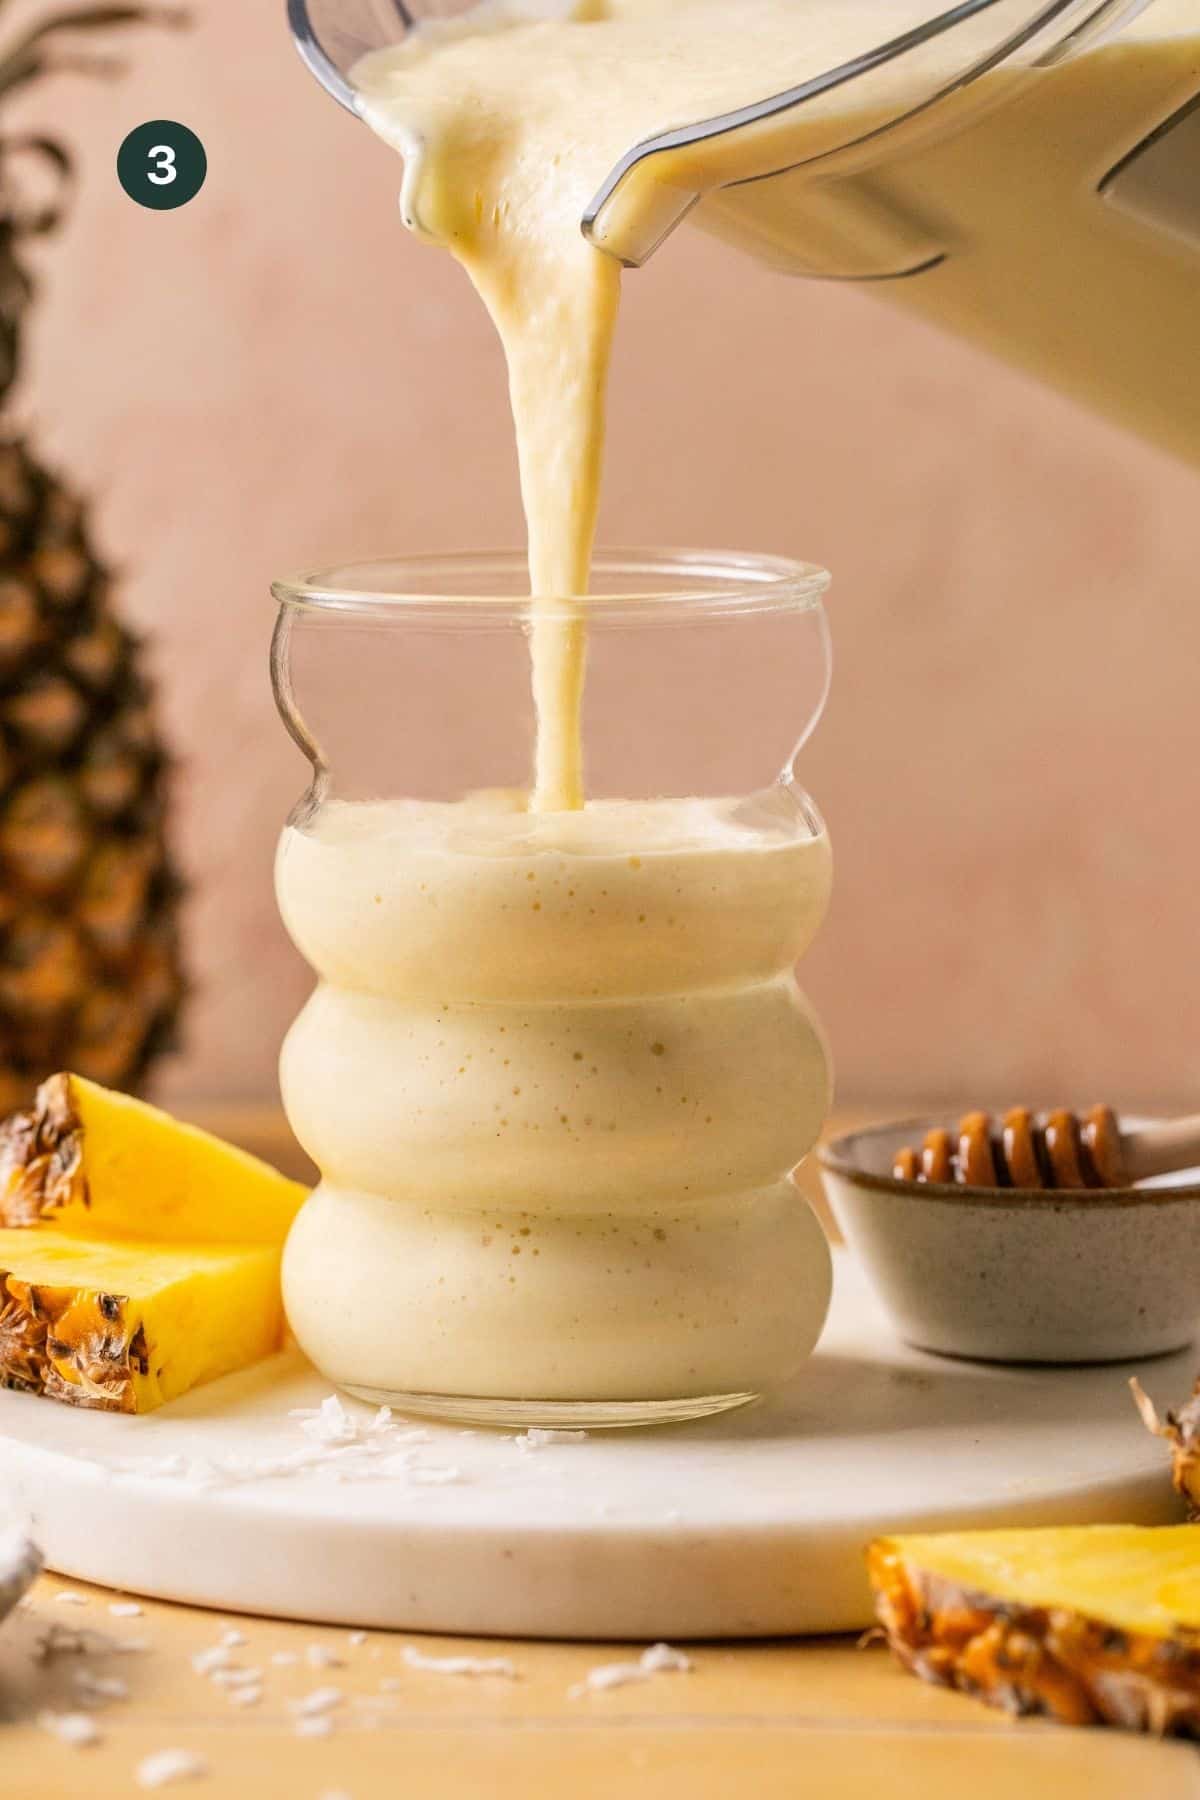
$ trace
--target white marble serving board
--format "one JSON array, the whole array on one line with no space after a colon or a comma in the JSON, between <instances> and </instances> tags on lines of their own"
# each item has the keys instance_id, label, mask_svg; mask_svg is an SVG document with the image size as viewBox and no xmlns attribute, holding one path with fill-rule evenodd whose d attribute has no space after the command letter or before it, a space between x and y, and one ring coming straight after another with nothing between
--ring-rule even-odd
<instances>
[{"instance_id":1,"label":"white marble serving board","mask_svg":"<svg viewBox=\"0 0 1200 1800\"><path fill-rule=\"evenodd\" d=\"M40 1554L21 1528L6 1522L0 1513L0 1624L8 1616L39 1573L41 1566Z\"/></svg>"},{"instance_id":2,"label":"white marble serving board","mask_svg":"<svg viewBox=\"0 0 1200 1800\"><path fill-rule=\"evenodd\" d=\"M1006 1368L943 1360L898 1346L856 1266L839 1255L834 1309L819 1351L801 1378L769 1402L706 1422L530 1446L511 1436L400 1420L371 1433L372 1408L344 1402L352 1442L328 1452L289 1409L318 1406L331 1390L294 1352L205 1388L144 1419L81 1412L18 1393L0 1393L0 1507L15 1502L52 1567L70 1576L178 1601L365 1627L471 1633L647 1640L807 1633L861 1628L872 1616L862 1550L879 1532L1009 1524L1161 1521L1177 1517L1162 1445L1145 1432L1127 1392L1131 1365L1064 1370ZM1166 1403L1191 1391L1194 1358L1187 1352L1136 1366L1149 1391Z\"/></svg>"}]
</instances>

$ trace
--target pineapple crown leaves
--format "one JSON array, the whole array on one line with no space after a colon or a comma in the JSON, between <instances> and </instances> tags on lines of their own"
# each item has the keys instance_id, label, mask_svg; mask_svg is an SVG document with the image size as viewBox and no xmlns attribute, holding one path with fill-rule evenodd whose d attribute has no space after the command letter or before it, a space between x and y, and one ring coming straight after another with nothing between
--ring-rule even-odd
<instances>
[{"instance_id":1,"label":"pineapple crown leaves","mask_svg":"<svg viewBox=\"0 0 1200 1800\"><path fill-rule=\"evenodd\" d=\"M59 141L37 134L0 136L0 400L12 386L17 370L20 322L33 294L33 282L20 260L18 246L23 240L53 232L62 218L74 168L70 154ZM40 18L0 49L0 105L17 90L46 75L62 72L110 75L123 69L120 61L77 49L78 36L143 24L158 24L174 28L187 24L188 13L177 6L132 4L116 5L94 4L62 8ZM51 198L28 205L21 200L13 166L22 160L39 162L52 178ZM7 0L0 0L1 13Z\"/></svg>"},{"instance_id":2,"label":"pineapple crown leaves","mask_svg":"<svg viewBox=\"0 0 1200 1800\"><path fill-rule=\"evenodd\" d=\"M0 50L0 100L19 87L46 74L67 70L104 74L116 72L122 65L114 60L79 51L73 43L78 33L89 34L148 22L180 27L188 17L179 7L137 4L115 5L93 4L56 10L29 27L12 42Z\"/></svg>"}]
</instances>

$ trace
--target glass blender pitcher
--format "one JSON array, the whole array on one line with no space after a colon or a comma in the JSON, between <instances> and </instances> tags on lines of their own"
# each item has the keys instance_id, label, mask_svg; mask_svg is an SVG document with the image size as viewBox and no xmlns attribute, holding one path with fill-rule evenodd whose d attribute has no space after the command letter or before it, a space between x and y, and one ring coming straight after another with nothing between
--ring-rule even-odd
<instances>
[{"instance_id":1,"label":"glass blender pitcher","mask_svg":"<svg viewBox=\"0 0 1200 1800\"><path fill-rule=\"evenodd\" d=\"M877 285L880 292L1004 357L1187 459L1200 463L1200 82L1200 0L964 0L949 6L924 0L836 0L840 58L815 72L803 40L808 8L797 8L797 70L781 69L779 90L717 117L682 122L670 117L669 83L664 83L664 128L627 149L587 205L580 226L592 243L633 267L643 263L685 217L786 273ZM447 0L287 0L291 27L304 60L335 99L357 111L350 72L360 56L466 8Z\"/></svg>"}]
</instances>

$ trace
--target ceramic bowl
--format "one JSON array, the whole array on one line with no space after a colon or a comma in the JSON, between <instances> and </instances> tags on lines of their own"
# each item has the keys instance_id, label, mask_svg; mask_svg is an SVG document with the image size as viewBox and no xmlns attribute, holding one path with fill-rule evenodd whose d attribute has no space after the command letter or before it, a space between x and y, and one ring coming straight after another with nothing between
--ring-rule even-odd
<instances>
[{"instance_id":1,"label":"ceramic bowl","mask_svg":"<svg viewBox=\"0 0 1200 1800\"><path fill-rule=\"evenodd\" d=\"M956 1116L913 1119L841 1135L818 1151L825 1189L836 1220L905 1342L940 1354L999 1362L1088 1363L1134 1359L1176 1351L1193 1341L1200 1321L1200 1169L1130 1188L1084 1192L1043 1192L1021 1189L969 1189L941 1183L912 1184L891 1176L894 1154L906 1144L918 1144L932 1127L955 1127Z\"/></svg>"}]
</instances>

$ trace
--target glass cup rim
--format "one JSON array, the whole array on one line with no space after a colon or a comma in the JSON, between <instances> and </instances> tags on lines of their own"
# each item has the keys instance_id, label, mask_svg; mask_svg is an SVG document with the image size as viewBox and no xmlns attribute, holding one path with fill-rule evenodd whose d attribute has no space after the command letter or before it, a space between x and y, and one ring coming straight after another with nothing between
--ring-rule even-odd
<instances>
[{"instance_id":1,"label":"glass cup rim","mask_svg":"<svg viewBox=\"0 0 1200 1800\"><path fill-rule=\"evenodd\" d=\"M725 551L601 548L592 558L593 589L588 595L555 597L551 605L589 624L662 624L772 612L818 611L832 578L822 566L781 556ZM419 553L347 562L283 577L272 583L271 592L283 610L295 613L326 613L381 624L439 620L456 625L526 623L544 608L529 597L525 552L485 550L454 553Z\"/></svg>"}]
</instances>

